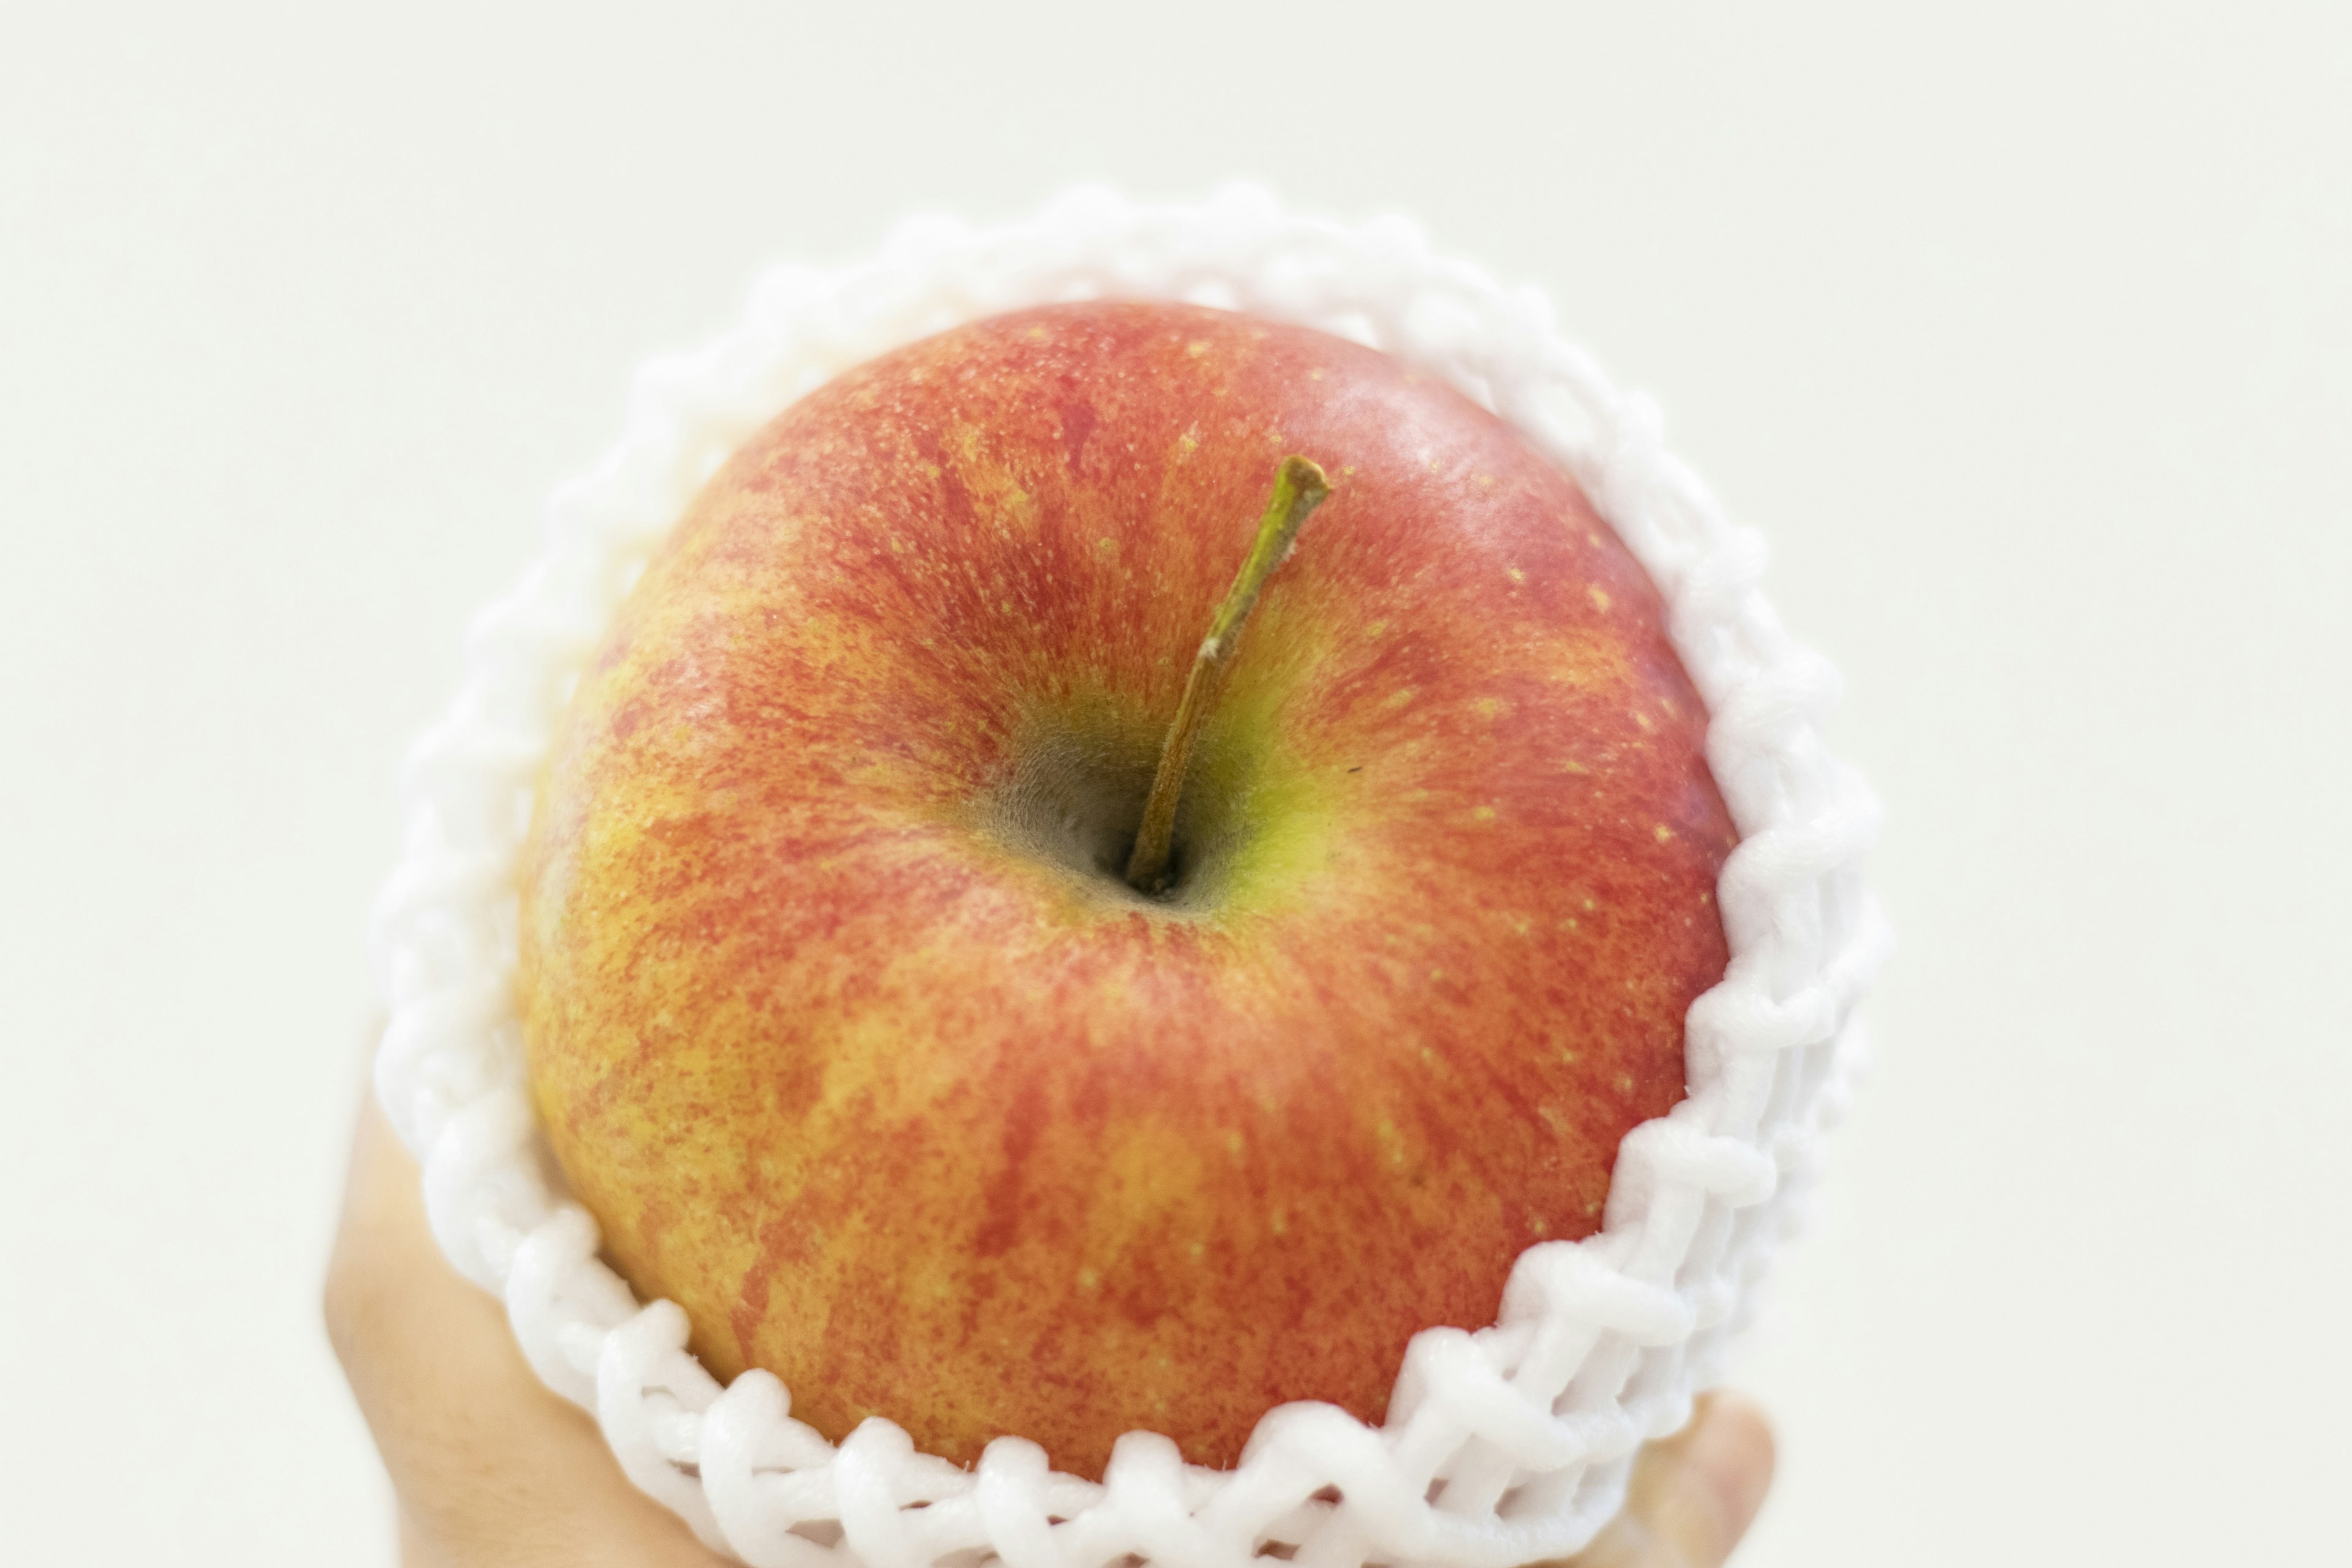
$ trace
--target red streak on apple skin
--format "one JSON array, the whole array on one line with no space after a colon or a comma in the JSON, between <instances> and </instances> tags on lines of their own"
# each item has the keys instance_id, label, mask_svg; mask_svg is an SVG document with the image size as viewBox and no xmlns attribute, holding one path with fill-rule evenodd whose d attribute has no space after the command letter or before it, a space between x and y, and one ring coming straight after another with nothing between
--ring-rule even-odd
<instances>
[{"instance_id":1,"label":"red streak on apple skin","mask_svg":"<svg viewBox=\"0 0 2352 1568\"><path fill-rule=\"evenodd\" d=\"M1373 352L1320 334L1192 308L1107 303L1036 310L953 331L842 376L769 425L716 478L636 590L576 701L542 790L525 869L520 995L533 1082L559 1160L632 1281L682 1303L715 1370L770 1367L793 1389L794 1414L836 1439L870 1414L896 1419L926 1448L965 1462L1003 1432L1039 1439L1061 1468L1097 1475L1122 1431L1166 1431L1193 1462L1226 1466L1273 1405L1318 1398L1376 1421L1414 1331L1492 1321L1511 1262L1527 1245L1597 1229L1619 1140L1683 1095L1682 1016L1727 962L1711 889L1736 835L1703 762L1704 710L1664 638L1657 595L1570 480L1493 416ZM1337 487L1270 587L1200 750L1185 810L1205 858L1190 906L1151 908L1011 843L991 805L1055 741L1140 785L1210 614L1240 561L1278 460L1295 451L1322 463Z\"/></svg>"}]
</instances>

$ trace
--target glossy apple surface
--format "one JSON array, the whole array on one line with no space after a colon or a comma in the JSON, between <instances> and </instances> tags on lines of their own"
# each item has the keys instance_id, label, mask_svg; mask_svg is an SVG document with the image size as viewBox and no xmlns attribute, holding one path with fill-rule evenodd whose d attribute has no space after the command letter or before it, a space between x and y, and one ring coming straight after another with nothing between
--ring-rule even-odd
<instances>
[{"instance_id":1,"label":"glossy apple surface","mask_svg":"<svg viewBox=\"0 0 2352 1568\"><path fill-rule=\"evenodd\" d=\"M718 474L644 577L581 688L542 788L525 863L520 992L534 1090L562 1166L635 1285L683 1304L713 1370L768 1367L793 1390L793 1413L835 1438L877 1414L957 1461L1006 1432L1044 1442L1057 1467L1097 1475L1122 1431L1161 1430L1194 1462L1225 1466L1273 1405L1325 1399L1377 1422L1412 1332L1492 1321L1511 1262L1529 1244L1596 1229L1620 1138L1684 1093L1683 1014L1727 962L1711 891L1735 834L1702 759L1703 709L1666 642L1655 591L1568 478L1490 414L1378 353L1316 332L1190 307L1100 302L1035 310L951 331L845 374L773 420ZM1209 617L1241 562L1280 458L1296 451L1323 465L1335 488L1265 597L1197 750L1177 828L1178 883L1155 901L1118 880L1160 742Z\"/></svg>"}]
</instances>

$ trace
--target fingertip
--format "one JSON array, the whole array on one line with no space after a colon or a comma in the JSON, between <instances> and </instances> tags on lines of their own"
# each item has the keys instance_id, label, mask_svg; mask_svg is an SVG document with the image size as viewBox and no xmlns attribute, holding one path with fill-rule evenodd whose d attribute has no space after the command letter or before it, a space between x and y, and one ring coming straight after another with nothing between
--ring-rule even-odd
<instances>
[{"instance_id":1,"label":"fingertip","mask_svg":"<svg viewBox=\"0 0 2352 1568\"><path fill-rule=\"evenodd\" d=\"M1718 1523L1725 1552L1743 1536L1759 1512L1772 1479L1776 1464L1776 1443L1769 1422L1757 1404L1737 1394L1719 1392L1706 1397L1682 1455L1694 1484L1704 1491Z\"/></svg>"}]
</instances>

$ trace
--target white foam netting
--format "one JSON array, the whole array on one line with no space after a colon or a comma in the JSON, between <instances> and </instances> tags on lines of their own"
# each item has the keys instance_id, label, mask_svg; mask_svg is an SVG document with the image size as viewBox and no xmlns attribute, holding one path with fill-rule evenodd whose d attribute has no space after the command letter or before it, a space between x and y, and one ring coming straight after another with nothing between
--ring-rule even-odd
<instances>
[{"instance_id":1,"label":"white foam netting","mask_svg":"<svg viewBox=\"0 0 2352 1568\"><path fill-rule=\"evenodd\" d=\"M376 909L372 952L390 1019L376 1064L383 1110L421 1162L433 1229L456 1268L504 1300L524 1354L550 1386L594 1413L629 1479L684 1516L706 1542L761 1568L908 1568L1001 1559L1013 1568L1096 1568L1131 1556L1177 1568L1233 1568L1270 1551L1322 1568L1375 1563L1501 1568L1576 1552L1620 1506L1633 1451L1686 1421L1695 1391L1710 1385L1770 1250L1791 1225L1821 1130L1842 1105L1862 1041L1853 1008L1886 942L1859 869L1877 816L1867 788L1825 750L1817 727L1839 689L1834 669L1789 637L1757 587L1766 552L1663 447L1654 405L1613 391L1588 357L1556 336L1549 300L1430 251L1413 225L1388 218L1357 227L1286 215L1263 191L1235 186L1198 206L1138 206L1103 190L1069 192L1029 223L981 231L936 216L901 225L876 260L835 271L787 266L760 279L742 322L700 352L652 362L635 380L625 436L593 470L551 498L545 550L519 587L473 625L459 696L414 749L404 773L404 852ZM1495 1326L1428 1329L1412 1341L1384 1425L1371 1428L1328 1405L1271 1410L1230 1472L1187 1467L1164 1436L1122 1437L1100 1484L1052 1471L1036 1444L1003 1436L970 1470L919 1451L893 1423L869 1419L836 1447L792 1417L786 1387L756 1370L723 1388L687 1350L688 1320L673 1302L641 1303L599 1257L595 1223L562 1193L529 1101L511 983L517 951L516 867L535 774L580 671L656 543L728 453L787 404L853 364L963 321L1043 302L1100 297L1192 300L1344 334L1439 375L1518 427L1570 469L1664 592L1673 641L1710 711L1707 759L1742 836L1719 884L1731 964L1687 1016L1688 1098L1624 1138L1600 1234L1531 1247L1515 1263Z\"/></svg>"}]
</instances>

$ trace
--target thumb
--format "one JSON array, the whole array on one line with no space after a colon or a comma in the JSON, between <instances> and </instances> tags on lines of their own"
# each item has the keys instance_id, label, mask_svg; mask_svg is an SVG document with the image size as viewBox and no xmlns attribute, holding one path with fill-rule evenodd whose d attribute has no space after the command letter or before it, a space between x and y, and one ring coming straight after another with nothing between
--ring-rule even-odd
<instances>
[{"instance_id":1,"label":"thumb","mask_svg":"<svg viewBox=\"0 0 2352 1568\"><path fill-rule=\"evenodd\" d=\"M1719 1393L1701 1397L1691 1422L1676 1436L1648 1447L1637 1459L1623 1511L1574 1563L1574 1568L1720 1568L1759 1510L1774 1470L1774 1443L1768 1425L1756 1405L1736 1395Z\"/></svg>"}]
</instances>

